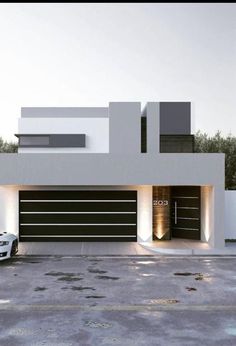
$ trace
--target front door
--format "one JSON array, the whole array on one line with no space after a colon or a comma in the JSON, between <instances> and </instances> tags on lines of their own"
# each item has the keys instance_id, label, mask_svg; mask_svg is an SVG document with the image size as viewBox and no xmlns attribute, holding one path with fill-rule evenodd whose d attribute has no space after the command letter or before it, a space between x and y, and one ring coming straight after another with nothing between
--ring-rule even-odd
<instances>
[{"instance_id":1,"label":"front door","mask_svg":"<svg viewBox=\"0 0 236 346\"><path fill-rule=\"evenodd\" d=\"M192 239L200 240L200 191L200 186L173 186L171 189L171 234L173 238L177 238Z\"/></svg>"}]
</instances>

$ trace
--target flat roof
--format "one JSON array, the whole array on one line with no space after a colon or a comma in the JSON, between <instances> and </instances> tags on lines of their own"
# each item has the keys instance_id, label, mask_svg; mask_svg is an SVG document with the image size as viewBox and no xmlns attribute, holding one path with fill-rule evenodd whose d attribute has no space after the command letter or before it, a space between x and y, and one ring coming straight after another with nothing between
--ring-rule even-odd
<instances>
[{"instance_id":1,"label":"flat roof","mask_svg":"<svg viewBox=\"0 0 236 346\"><path fill-rule=\"evenodd\" d=\"M70 117L93 118L100 118L107 117L109 116L108 107L22 107L21 110L21 117L24 118L63 118Z\"/></svg>"}]
</instances>

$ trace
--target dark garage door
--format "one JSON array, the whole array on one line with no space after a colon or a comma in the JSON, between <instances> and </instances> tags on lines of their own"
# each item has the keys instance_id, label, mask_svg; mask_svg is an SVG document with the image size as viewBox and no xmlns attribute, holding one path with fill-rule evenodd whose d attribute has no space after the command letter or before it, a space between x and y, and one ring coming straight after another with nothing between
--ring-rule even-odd
<instances>
[{"instance_id":1,"label":"dark garage door","mask_svg":"<svg viewBox=\"0 0 236 346\"><path fill-rule=\"evenodd\" d=\"M19 227L20 241L137 241L137 191L77 191L73 190L55 191L35 191L19 191Z\"/></svg>"}]
</instances>

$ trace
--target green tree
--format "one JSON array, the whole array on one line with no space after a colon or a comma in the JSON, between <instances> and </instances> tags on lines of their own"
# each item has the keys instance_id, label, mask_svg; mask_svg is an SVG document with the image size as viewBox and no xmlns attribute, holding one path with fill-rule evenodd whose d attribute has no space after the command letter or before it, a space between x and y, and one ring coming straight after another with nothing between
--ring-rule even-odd
<instances>
[{"instance_id":1,"label":"green tree","mask_svg":"<svg viewBox=\"0 0 236 346\"><path fill-rule=\"evenodd\" d=\"M3 140L1 136L0 139L0 153L17 153L18 148L18 144L15 142L9 141L11 142L5 141Z\"/></svg>"},{"instance_id":2,"label":"green tree","mask_svg":"<svg viewBox=\"0 0 236 346\"><path fill-rule=\"evenodd\" d=\"M225 186L226 190L236 190L236 137L230 134L225 137L221 135L220 131L217 131L215 135L212 137L205 133L198 131L195 136L195 152L202 153L225 153Z\"/></svg>"}]
</instances>

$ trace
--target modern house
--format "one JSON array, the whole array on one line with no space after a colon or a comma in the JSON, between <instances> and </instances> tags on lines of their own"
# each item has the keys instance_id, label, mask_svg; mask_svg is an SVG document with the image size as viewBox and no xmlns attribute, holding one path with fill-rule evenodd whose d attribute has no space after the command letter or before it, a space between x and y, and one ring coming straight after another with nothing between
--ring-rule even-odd
<instances>
[{"instance_id":1,"label":"modern house","mask_svg":"<svg viewBox=\"0 0 236 346\"><path fill-rule=\"evenodd\" d=\"M194 239L207 242L214 247L224 247L224 154L202 154L194 153L194 137L191 133L191 104L187 102L148 102L142 111L140 102L111 102L107 108L60 108L32 107L22 108L17 136L19 141L18 154L0 154L0 230L8 231L19 235L20 241L128 241L149 242L153 240L169 240L173 238Z\"/></svg>"}]
</instances>

